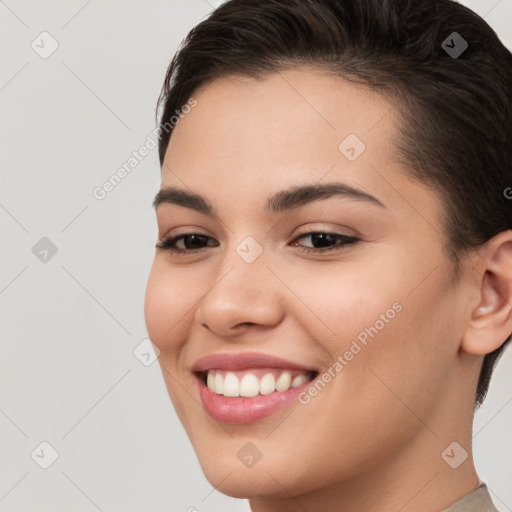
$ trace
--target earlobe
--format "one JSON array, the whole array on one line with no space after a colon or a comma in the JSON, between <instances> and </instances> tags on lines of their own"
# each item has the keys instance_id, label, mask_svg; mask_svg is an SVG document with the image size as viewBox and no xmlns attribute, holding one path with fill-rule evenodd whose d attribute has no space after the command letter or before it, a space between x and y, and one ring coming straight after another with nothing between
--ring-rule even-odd
<instances>
[{"instance_id":1,"label":"earlobe","mask_svg":"<svg viewBox=\"0 0 512 512\"><path fill-rule=\"evenodd\" d=\"M512 333L512 229L500 233L486 243L484 249L478 253L478 258L485 260L481 277L479 278L480 286L479 292L480 300L478 304L471 313L470 323L464 335L462 342L462 349L469 353L477 355L484 355L492 352L500 347Z\"/></svg>"}]
</instances>

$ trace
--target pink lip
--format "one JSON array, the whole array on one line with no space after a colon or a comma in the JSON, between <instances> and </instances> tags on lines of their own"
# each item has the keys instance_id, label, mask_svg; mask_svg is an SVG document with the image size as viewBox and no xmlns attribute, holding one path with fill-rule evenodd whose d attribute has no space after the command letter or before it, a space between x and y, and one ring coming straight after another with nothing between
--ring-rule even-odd
<instances>
[{"instance_id":1,"label":"pink lip","mask_svg":"<svg viewBox=\"0 0 512 512\"><path fill-rule=\"evenodd\" d=\"M211 417L220 422L232 424L246 424L254 422L266 417L297 400L297 396L311 383L311 380L300 385L281 392L274 392L267 395L258 395L254 397L227 397L213 392L206 386L203 376L198 374L211 369L228 370L232 371L256 368L275 368L295 370L302 370L310 372L318 372L315 368L295 363L279 357L254 352L236 353L230 353L225 352L205 356L196 361L191 370L196 373L200 398L206 411Z\"/></svg>"},{"instance_id":2,"label":"pink lip","mask_svg":"<svg viewBox=\"0 0 512 512\"><path fill-rule=\"evenodd\" d=\"M219 422L239 425L252 423L269 416L284 407L294 402L298 405L297 397L302 391L312 383L312 381L305 382L299 386L280 392L274 392L267 395L258 395L254 397L226 397L213 392L207 387L201 377L197 378L200 397L204 407L208 414L214 419Z\"/></svg>"},{"instance_id":3,"label":"pink lip","mask_svg":"<svg viewBox=\"0 0 512 512\"><path fill-rule=\"evenodd\" d=\"M293 369L309 371L317 371L314 368L294 363L285 359L265 354L253 352L247 352L243 353L220 353L207 355L197 360L191 371L200 372L204 372L210 369L235 370L240 370L250 368L272 367L276 368Z\"/></svg>"}]
</instances>

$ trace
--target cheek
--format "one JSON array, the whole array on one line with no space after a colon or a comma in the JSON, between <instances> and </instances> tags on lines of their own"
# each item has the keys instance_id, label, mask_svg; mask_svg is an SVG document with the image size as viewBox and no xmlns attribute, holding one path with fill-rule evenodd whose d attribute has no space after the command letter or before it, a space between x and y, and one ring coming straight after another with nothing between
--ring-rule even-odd
<instances>
[{"instance_id":1,"label":"cheek","mask_svg":"<svg viewBox=\"0 0 512 512\"><path fill-rule=\"evenodd\" d=\"M371 408L369 402L366 413L375 417L386 417L386 409L395 409L397 418L407 414L405 404L412 408L422 418L428 417L436 403L440 402L453 365L456 360L458 327L449 321L457 302L456 290L446 286L449 276L443 275L444 268L440 265L436 272L423 281L417 278L415 271L401 276L397 269L395 282L388 282L385 289L380 291L374 285L370 307L361 309L371 310L371 315L364 314L366 325L353 321L356 342L362 333L367 343L362 348L363 357L357 355L358 361L346 368L347 390L348 396L373 397ZM394 315L385 311L394 303L399 305ZM357 310L352 309L353 316L357 316Z\"/></svg>"},{"instance_id":2,"label":"cheek","mask_svg":"<svg viewBox=\"0 0 512 512\"><path fill-rule=\"evenodd\" d=\"M186 336L187 324L190 320L189 313L193 298L198 293L191 290L189 282L184 282L179 273L171 269L156 256L147 282L144 307L144 312L147 330L150 338L163 352L178 345Z\"/></svg>"},{"instance_id":3,"label":"cheek","mask_svg":"<svg viewBox=\"0 0 512 512\"><path fill-rule=\"evenodd\" d=\"M456 352L457 331L449 319L457 300L455 290L445 286L449 276L442 274L448 270L442 265L426 279L422 281L435 264L427 266L421 261L409 261L407 268L396 263L404 260L397 255L380 261L354 263L341 270L330 267L302 280L299 294L310 305L321 321L309 315L312 320L307 327L302 319L304 329L308 329L311 335L338 364L333 373L345 375L336 380L343 389L343 394L356 400L366 397L375 397L374 406L397 400L393 392L409 403L422 404L427 410L440 391Z\"/></svg>"},{"instance_id":4,"label":"cheek","mask_svg":"<svg viewBox=\"0 0 512 512\"><path fill-rule=\"evenodd\" d=\"M310 272L304 270L295 276L290 275L290 282L294 283L294 292L314 315L308 314L308 329L312 338L324 346L332 357L342 355L351 348L352 341L356 341L363 347L369 346L371 340L384 337L385 333L393 323L398 322L403 309L401 302L405 286L400 281L401 277L399 272L395 273L384 261L379 264L353 260L344 262L336 262L332 265L319 266ZM305 329L304 319L297 315L296 320L302 321ZM386 267L386 273L381 270Z\"/></svg>"},{"instance_id":5,"label":"cheek","mask_svg":"<svg viewBox=\"0 0 512 512\"><path fill-rule=\"evenodd\" d=\"M371 466L376 452L381 457L390 456L407 439L424 426L410 410L422 418L427 418L443 391L443 380L449 372L450 361L448 340L453 336L453 331L446 323L447 313L454 302L454 293L446 288L441 271L410 293L420 281L412 270L405 272L399 267L385 266L386 272L368 272L369 266L359 273L354 264L349 272L337 273L331 268L302 280L299 294L311 305L323 322L310 315L311 321L308 325L301 319L303 329L308 329L313 339L332 356L331 372L325 371L328 382L325 390L310 395L311 405L305 405L301 411L300 424L307 423L316 434L309 444L305 441L304 450L312 449L309 455L314 459L316 451L321 450L328 464L343 470L343 463L339 459L339 451L331 449L341 439L345 440L341 449L349 466L354 459ZM325 322L334 332L325 337ZM318 414L318 410L327 411L322 415ZM305 290L310 290L306 298ZM319 439L323 440L319 449Z\"/></svg>"},{"instance_id":6,"label":"cheek","mask_svg":"<svg viewBox=\"0 0 512 512\"><path fill-rule=\"evenodd\" d=\"M179 354L187 338L189 328L190 318L187 314L193 301L197 299L187 297L188 284L180 280L179 273L169 268L169 265L162 261L157 255L151 269L146 288L144 308L144 312L147 330L151 341L161 350L158 360L167 390L175 411L185 428L190 431L189 417L190 411L197 407L197 403L191 399L189 393L183 393L178 381L182 379L178 365Z\"/></svg>"}]
</instances>

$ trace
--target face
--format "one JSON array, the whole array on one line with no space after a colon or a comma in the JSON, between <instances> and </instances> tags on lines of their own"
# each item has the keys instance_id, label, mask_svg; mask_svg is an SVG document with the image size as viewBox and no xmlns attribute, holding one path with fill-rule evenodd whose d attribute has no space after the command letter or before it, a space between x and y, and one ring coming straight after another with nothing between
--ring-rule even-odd
<instances>
[{"instance_id":1,"label":"face","mask_svg":"<svg viewBox=\"0 0 512 512\"><path fill-rule=\"evenodd\" d=\"M452 267L442 248L441 202L437 193L410 179L395 154L394 145L399 135L391 103L373 91L303 68L272 74L261 80L229 76L208 84L193 95L197 103L177 124L167 149L162 174L162 189L174 188L203 197L214 213L196 210L180 196L162 193L156 211L160 241L166 239L165 248L157 248L146 291L145 314L149 337L160 350L159 361L172 403L191 441L205 475L219 491L236 497L297 495L382 470L406 446L438 454L454 439L433 436L427 427L452 418L448 405L458 392L458 343L467 309L463 284L452 282ZM315 379L284 390L248 397L224 396L205 387L202 375L195 372L199 358L212 354L228 354L238 366L229 368L224 360L206 361L204 367L229 390L227 373L246 379L246 391L270 372L286 389L287 376L306 375ZM306 186L340 185L336 193L287 194ZM282 358L285 362L235 359L249 353Z\"/></svg>"}]
</instances>

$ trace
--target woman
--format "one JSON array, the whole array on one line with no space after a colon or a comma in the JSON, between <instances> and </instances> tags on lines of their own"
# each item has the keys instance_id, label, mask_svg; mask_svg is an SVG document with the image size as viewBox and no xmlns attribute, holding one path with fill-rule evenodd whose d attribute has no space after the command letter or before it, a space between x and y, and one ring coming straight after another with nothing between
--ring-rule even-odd
<instances>
[{"instance_id":1,"label":"woman","mask_svg":"<svg viewBox=\"0 0 512 512\"><path fill-rule=\"evenodd\" d=\"M496 511L473 465L471 431L474 409L483 402L494 365L512 334L512 56L489 26L473 12L450 0L229 0L193 29L169 66L159 103L161 188L154 201L160 235L146 294L145 315L150 338L160 351L159 359L169 394L209 482L224 494L249 500L252 511Z\"/></svg>"}]
</instances>

